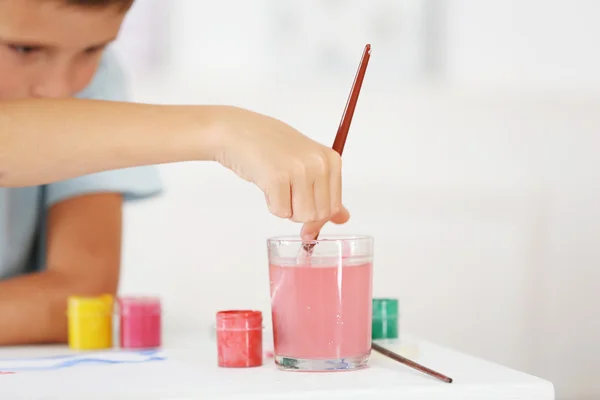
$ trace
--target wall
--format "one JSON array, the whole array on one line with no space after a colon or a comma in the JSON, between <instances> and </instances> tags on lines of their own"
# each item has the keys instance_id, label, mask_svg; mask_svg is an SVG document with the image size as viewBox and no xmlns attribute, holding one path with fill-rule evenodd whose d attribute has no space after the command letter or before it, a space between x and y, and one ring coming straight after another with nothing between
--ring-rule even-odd
<instances>
[{"instance_id":1,"label":"wall","mask_svg":"<svg viewBox=\"0 0 600 400\"><path fill-rule=\"evenodd\" d=\"M446 71L448 79L462 85L480 85L509 86L514 89L524 86L530 86L539 89L555 88L599 91L600 87L600 54L597 50L600 36L600 27L597 22L600 15L600 3L593 0L512 0L492 1L446 0L447 24L444 51L446 55Z\"/></svg>"},{"instance_id":2,"label":"wall","mask_svg":"<svg viewBox=\"0 0 600 400\"><path fill-rule=\"evenodd\" d=\"M600 397L600 383L589 373L598 367L600 326L595 317L600 258L596 238L600 237L600 171L599 56L595 44L600 34L600 25L594 23L600 3L589 1L480 1L452 0L439 2L444 18L432 31L441 44L436 85L418 80L424 71L418 61L394 75L404 55L374 54L344 156L345 200L354 217L346 228L328 226L326 230L374 234L376 241L375 294L401 298L402 328L441 343L554 381L560 399L588 399ZM216 165L190 163L160 167L168 192L160 199L127 206L122 291L160 293L165 300L169 325L206 329L217 309L235 307L269 308L265 237L298 231L299 227L269 216L259 191ZM324 143L331 143L355 68L341 68L336 79L310 76L294 84L297 71L281 60L277 69L264 60L278 52L270 46L265 1L252 3L257 7L236 8L234 2L181 1L171 10L170 51L168 75L151 80L132 73L136 100L163 103L232 103L277 116ZM427 40L412 44L413 59L430 50ZM225 15L229 26L218 24ZM347 43L363 41L356 35ZM441 38L434 33L444 27Z\"/></svg>"}]
</instances>

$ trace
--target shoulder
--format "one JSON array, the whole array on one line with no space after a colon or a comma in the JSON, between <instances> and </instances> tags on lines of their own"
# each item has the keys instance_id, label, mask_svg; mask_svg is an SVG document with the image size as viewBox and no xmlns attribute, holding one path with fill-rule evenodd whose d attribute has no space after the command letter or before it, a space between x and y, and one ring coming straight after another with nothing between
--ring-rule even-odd
<instances>
[{"instance_id":1,"label":"shoulder","mask_svg":"<svg viewBox=\"0 0 600 400\"><path fill-rule=\"evenodd\" d=\"M95 75L89 85L82 91L76 95L76 97L88 99L120 101L127 101L129 96L126 75L115 53L109 48L104 53Z\"/></svg>"}]
</instances>

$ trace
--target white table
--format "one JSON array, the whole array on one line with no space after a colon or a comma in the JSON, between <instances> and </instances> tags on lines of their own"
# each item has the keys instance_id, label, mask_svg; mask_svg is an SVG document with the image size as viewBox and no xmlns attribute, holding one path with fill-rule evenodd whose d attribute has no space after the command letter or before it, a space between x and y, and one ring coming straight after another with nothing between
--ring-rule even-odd
<instances>
[{"instance_id":1,"label":"white table","mask_svg":"<svg viewBox=\"0 0 600 400\"><path fill-rule=\"evenodd\" d=\"M455 379L453 384L444 383L373 353L369 368L352 372L319 373L285 372L277 370L271 359L266 358L264 367L243 369L223 369L216 366L216 342L204 332L189 334L171 334L166 337L164 350L169 360L135 365L94 365L74 367L55 371L23 372L12 375L0 375L0 399L7 399L166 399L277 400L298 399L436 399L450 400L493 399L516 399L549 400L554 399L553 385L547 381L423 341L406 339L388 347ZM35 357L69 353L65 346L37 346L29 347L0 348L0 358Z\"/></svg>"}]
</instances>

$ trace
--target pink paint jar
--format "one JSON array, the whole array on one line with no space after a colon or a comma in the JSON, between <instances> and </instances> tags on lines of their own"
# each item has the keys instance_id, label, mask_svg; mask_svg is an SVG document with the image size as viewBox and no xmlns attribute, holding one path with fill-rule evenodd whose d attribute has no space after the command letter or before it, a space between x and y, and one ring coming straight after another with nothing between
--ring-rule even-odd
<instances>
[{"instance_id":1,"label":"pink paint jar","mask_svg":"<svg viewBox=\"0 0 600 400\"><path fill-rule=\"evenodd\" d=\"M262 336L262 314L260 311L248 310L231 310L227 311L221 311L217 313L216 329L218 353L218 367L234 368L255 367L263 365Z\"/></svg>"},{"instance_id":2,"label":"pink paint jar","mask_svg":"<svg viewBox=\"0 0 600 400\"><path fill-rule=\"evenodd\" d=\"M159 298L155 297L143 297L122 297L118 299L120 318L120 347L126 349L132 349L155 348L161 346L161 302Z\"/></svg>"}]
</instances>

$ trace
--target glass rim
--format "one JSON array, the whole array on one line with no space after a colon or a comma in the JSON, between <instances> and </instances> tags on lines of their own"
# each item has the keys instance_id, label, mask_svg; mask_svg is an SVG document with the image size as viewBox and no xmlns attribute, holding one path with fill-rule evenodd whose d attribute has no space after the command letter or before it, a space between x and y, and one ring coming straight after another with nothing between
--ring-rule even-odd
<instances>
[{"instance_id":1,"label":"glass rim","mask_svg":"<svg viewBox=\"0 0 600 400\"><path fill-rule=\"evenodd\" d=\"M336 234L330 234L328 235L324 235L315 240L305 241L300 237L298 236L287 235L275 236L267 238L267 243L298 243L309 244L328 243L332 243L348 241L373 241L373 236L369 235Z\"/></svg>"}]
</instances>

